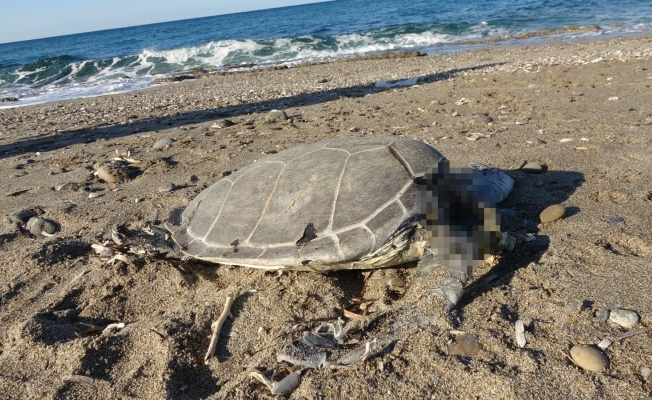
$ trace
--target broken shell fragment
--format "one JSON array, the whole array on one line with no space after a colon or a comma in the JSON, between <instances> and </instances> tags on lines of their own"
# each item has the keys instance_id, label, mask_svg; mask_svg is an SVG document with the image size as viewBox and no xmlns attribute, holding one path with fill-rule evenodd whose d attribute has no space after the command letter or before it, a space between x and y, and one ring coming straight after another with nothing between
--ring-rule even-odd
<instances>
[{"instance_id":1,"label":"broken shell fragment","mask_svg":"<svg viewBox=\"0 0 652 400\"><path fill-rule=\"evenodd\" d=\"M294 390L300 386L301 382L301 378L300 374L296 372L292 372L283 379L275 384L271 390L271 394L281 394L290 392Z\"/></svg>"},{"instance_id":2,"label":"broken shell fragment","mask_svg":"<svg viewBox=\"0 0 652 400\"><path fill-rule=\"evenodd\" d=\"M39 217L31 217L27 223L26 227L33 235L38 236L42 235L45 236L52 236L57 232L59 228L57 223L51 220L45 218Z\"/></svg>"},{"instance_id":3,"label":"broken shell fragment","mask_svg":"<svg viewBox=\"0 0 652 400\"><path fill-rule=\"evenodd\" d=\"M291 364L303 366L309 368L317 368L321 366L326 366L327 363L326 358L326 353L319 351L314 348L307 345L304 342L297 340L290 345L282 349L277 352L277 361L285 361Z\"/></svg>"},{"instance_id":4,"label":"broken shell fragment","mask_svg":"<svg viewBox=\"0 0 652 400\"><path fill-rule=\"evenodd\" d=\"M517 320L515 324L516 339L517 341L518 346L522 348L527 344L525 334L524 324L522 320Z\"/></svg>"},{"instance_id":5,"label":"broken shell fragment","mask_svg":"<svg viewBox=\"0 0 652 400\"><path fill-rule=\"evenodd\" d=\"M578 366L585 370L595 372L601 372L609 367L609 358L601 351L593 346L583 345L575 345L570 351L571 358Z\"/></svg>"},{"instance_id":6,"label":"broken shell fragment","mask_svg":"<svg viewBox=\"0 0 652 400\"><path fill-rule=\"evenodd\" d=\"M319 334L308 331L306 331L303 335L302 341L309 346L321 348L335 348L334 335L332 334Z\"/></svg>"},{"instance_id":7,"label":"broken shell fragment","mask_svg":"<svg viewBox=\"0 0 652 400\"><path fill-rule=\"evenodd\" d=\"M343 356L337 360L337 367L351 367L356 365L364 361L371 355L372 351L376 344L376 340L368 342L364 345L357 348Z\"/></svg>"}]
</instances>

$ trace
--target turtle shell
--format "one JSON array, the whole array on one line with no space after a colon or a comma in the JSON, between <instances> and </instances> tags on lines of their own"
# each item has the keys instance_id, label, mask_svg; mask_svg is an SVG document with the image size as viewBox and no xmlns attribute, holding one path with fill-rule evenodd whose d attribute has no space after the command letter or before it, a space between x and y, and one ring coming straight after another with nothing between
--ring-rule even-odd
<instances>
[{"instance_id":1,"label":"turtle shell","mask_svg":"<svg viewBox=\"0 0 652 400\"><path fill-rule=\"evenodd\" d=\"M264 158L220 180L200 193L183 211L172 217L167 226L184 253L197 258L218 263L271 269L282 268L310 270L318 264L322 270L356 267L354 261L359 260L381 248L405 222L416 219L419 188L415 181L445 158L429 145L415 140L367 137L335 139L300 145Z\"/></svg>"}]
</instances>

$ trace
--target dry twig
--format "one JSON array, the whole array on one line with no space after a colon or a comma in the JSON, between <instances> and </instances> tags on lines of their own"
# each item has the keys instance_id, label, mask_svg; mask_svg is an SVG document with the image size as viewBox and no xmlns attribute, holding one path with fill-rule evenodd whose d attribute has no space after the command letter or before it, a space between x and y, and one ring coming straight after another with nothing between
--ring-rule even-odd
<instances>
[{"instance_id":1,"label":"dry twig","mask_svg":"<svg viewBox=\"0 0 652 400\"><path fill-rule=\"evenodd\" d=\"M213 331L209 348L204 358L205 363L207 363L209 358L213 357L215 353L220 330L224 322L229 315L233 318L230 309L234 299L233 296L227 296L222 313L218 319L212 325Z\"/></svg>"}]
</instances>

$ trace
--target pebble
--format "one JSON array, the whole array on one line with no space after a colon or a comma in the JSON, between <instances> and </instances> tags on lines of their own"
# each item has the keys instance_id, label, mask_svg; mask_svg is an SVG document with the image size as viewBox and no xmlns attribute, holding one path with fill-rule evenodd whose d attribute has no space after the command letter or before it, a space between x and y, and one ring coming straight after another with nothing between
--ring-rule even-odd
<instances>
[{"instance_id":1,"label":"pebble","mask_svg":"<svg viewBox=\"0 0 652 400\"><path fill-rule=\"evenodd\" d=\"M565 209L563 206L556 204L557 205L552 205L543 210L540 215L540 219L541 223L548 223L553 222L563 217L565 213Z\"/></svg>"},{"instance_id":2,"label":"pebble","mask_svg":"<svg viewBox=\"0 0 652 400\"><path fill-rule=\"evenodd\" d=\"M622 309L615 309L610 312L609 321L610 321L619 325L626 328L633 328L639 321L639 315L635 311Z\"/></svg>"},{"instance_id":3,"label":"pebble","mask_svg":"<svg viewBox=\"0 0 652 400\"><path fill-rule=\"evenodd\" d=\"M609 367L609 358L601 351L593 346L581 345L575 345L570 351L571 359L580 367L585 370L595 372L601 372Z\"/></svg>"},{"instance_id":4,"label":"pebble","mask_svg":"<svg viewBox=\"0 0 652 400\"><path fill-rule=\"evenodd\" d=\"M642 375L646 382L650 383L652 380L652 371L651 369L647 367L643 367L641 371L641 375Z\"/></svg>"},{"instance_id":5,"label":"pebble","mask_svg":"<svg viewBox=\"0 0 652 400\"><path fill-rule=\"evenodd\" d=\"M212 128L221 129L235 125L236 124L232 121L228 119L225 119L217 121L211 126Z\"/></svg>"},{"instance_id":6,"label":"pebble","mask_svg":"<svg viewBox=\"0 0 652 400\"><path fill-rule=\"evenodd\" d=\"M604 322L608 320L610 316L610 310L605 309L605 310L600 311L599 315L598 313L598 318L602 321Z\"/></svg>"},{"instance_id":7,"label":"pebble","mask_svg":"<svg viewBox=\"0 0 652 400\"><path fill-rule=\"evenodd\" d=\"M615 96L611 97L607 100L611 101L615 101L619 100L619 97Z\"/></svg>"},{"instance_id":8,"label":"pebble","mask_svg":"<svg viewBox=\"0 0 652 400\"><path fill-rule=\"evenodd\" d=\"M89 193L88 197L92 199L93 198L97 198L101 196L101 194L96 192L91 192L93 193Z\"/></svg>"},{"instance_id":9,"label":"pebble","mask_svg":"<svg viewBox=\"0 0 652 400\"><path fill-rule=\"evenodd\" d=\"M542 173L546 170L544 166L538 163L534 162L527 162L522 168L521 166L521 171L532 174L538 174Z\"/></svg>"},{"instance_id":10,"label":"pebble","mask_svg":"<svg viewBox=\"0 0 652 400\"><path fill-rule=\"evenodd\" d=\"M174 183L170 183L168 186L162 187L158 189L158 192L162 192L161 193L174 191L177 187Z\"/></svg>"},{"instance_id":11,"label":"pebble","mask_svg":"<svg viewBox=\"0 0 652 400\"><path fill-rule=\"evenodd\" d=\"M11 215L10 220L13 223L26 223L31 218L36 216L37 215L33 212L28 210L26 211L22 211Z\"/></svg>"},{"instance_id":12,"label":"pebble","mask_svg":"<svg viewBox=\"0 0 652 400\"><path fill-rule=\"evenodd\" d=\"M270 122L281 122L285 121L289 118L288 117L285 111L281 110L272 110L266 115L265 119Z\"/></svg>"},{"instance_id":13,"label":"pebble","mask_svg":"<svg viewBox=\"0 0 652 400\"><path fill-rule=\"evenodd\" d=\"M613 217L615 218L611 218L607 221L611 224L616 224L623 223L625 221L623 217Z\"/></svg>"},{"instance_id":14,"label":"pebble","mask_svg":"<svg viewBox=\"0 0 652 400\"><path fill-rule=\"evenodd\" d=\"M448 349L450 354L456 356L471 357L475 356L480 352L481 346L479 342L475 336L468 334L463 334L456 337L456 339L448 344Z\"/></svg>"},{"instance_id":15,"label":"pebble","mask_svg":"<svg viewBox=\"0 0 652 400\"><path fill-rule=\"evenodd\" d=\"M290 392L294 390L300 386L301 382L301 376L296 372L292 372L280 381L275 384L271 390L271 394L281 394Z\"/></svg>"},{"instance_id":16,"label":"pebble","mask_svg":"<svg viewBox=\"0 0 652 400\"><path fill-rule=\"evenodd\" d=\"M39 217L31 217L27 223L26 227L33 235L37 236L42 235L47 236L51 236L57 232L59 228L57 223L51 220L45 218Z\"/></svg>"},{"instance_id":17,"label":"pebble","mask_svg":"<svg viewBox=\"0 0 652 400\"><path fill-rule=\"evenodd\" d=\"M152 147L152 148L157 149L169 147L173 144L176 140L172 138L165 138L157 141Z\"/></svg>"},{"instance_id":18,"label":"pebble","mask_svg":"<svg viewBox=\"0 0 652 400\"><path fill-rule=\"evenodd\" d=\"M96 173L95 173L98 178L108 183L120 183L124 181L128 178L128 175L124 169L117 167L113 165L106 165L97 169Z\"/></svg>"}]
</instances>

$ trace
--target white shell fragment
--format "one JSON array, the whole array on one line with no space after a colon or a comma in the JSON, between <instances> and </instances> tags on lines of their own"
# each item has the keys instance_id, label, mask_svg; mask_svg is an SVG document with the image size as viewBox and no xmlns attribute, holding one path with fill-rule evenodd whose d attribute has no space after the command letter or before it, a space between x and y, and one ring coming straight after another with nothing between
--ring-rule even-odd
<instances>
[{"instance_id":1,"label":"white shell fragment","mask_svg":"<svg viewBox=\"0 0 652 400\"><path fill-rule=\"evenodd\" d=\"M516 339L518 346L522 348L526 346L526 341L524 325L522 320L517 320L515 324Z\"/></svg>"},{"instance_id":2,"label":"white shell fragment","mask_svg":"<svg viewBox=\"0 0 652 400\"><path fill-rule=\"evenodd\" d=\"M565 143L574 141L576 139L570 138L564 138L560 140L560 143Z\"/></svg>"},{"instance_id":3,"label":"white shell fragment","mask_svg":"<svg viewBox=\"0 0 652 400\"><path fill-rule=\"evenodd\" d=\"M601 350L605 350L612 344L612 340L609 338L605 338L597 345Z\"/></svg>"},{"instance_id":4,"label":"white shell fragment","mask_svg":"<svg viewBox=\"0 0 652 400\"><path fill-rule=\"evenodd\" d=\"M120 330L124 328L125 324L123 323L113 323L108 325L107 325L105 329L102 332L103 334L108 333L114 330Z\"/></svg>"},{"instance_id":5,"label":"white shell fragment","mask_svg":"<svg viewBox=\"0 0 652 400\"><path fill-rule=\"evenodd\" d=\"M489 138L493 135L490 133L486 134L480 133L469 133L466 137L467 140L474 141L478 140L482 138Z\"/></svg>"},{"instance_id":6,"label":"white shell fragment","mask_svg":"<svg viewBox=\"0 0 652 400\"><path fill-rule=\"evenodd\" d=\"M633 328L639 321L639 315L635 311L622 309L615 309L610 312L609 321L610 321L619 325L626 328Z\"/></svg>"}]
</instances>

